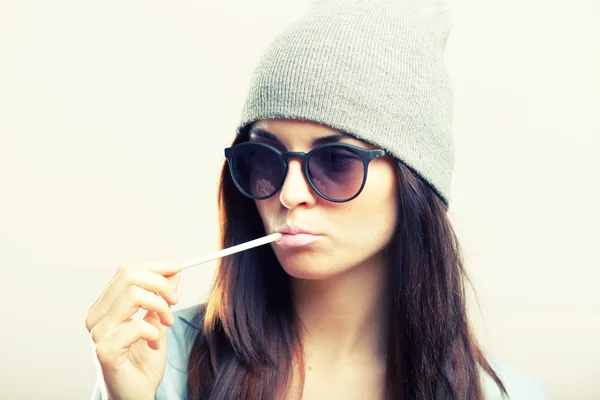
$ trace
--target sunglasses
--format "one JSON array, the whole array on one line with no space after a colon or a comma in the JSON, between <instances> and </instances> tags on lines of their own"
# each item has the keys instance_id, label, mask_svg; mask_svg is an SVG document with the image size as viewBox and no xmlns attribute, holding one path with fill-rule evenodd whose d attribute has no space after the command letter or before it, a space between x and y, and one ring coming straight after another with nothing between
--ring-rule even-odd
<instances>
[{"instance_id":1,"label":"sunglasses","mask_svg":"<svg viewBox=\"0 0 600 400\"><path fill-rule=\"evenodd\" d=\"M319 146L306 153L282 151L275 147L261 142L244 142L225 149L225 154L233 181L240 192L251 199L262 200L270 198L282 188L287 172L289 160L293 158L301 160L302 164L302 172L313 191L326 200L339 203L349 201L358 196L364 187L366 180L369 161L389 154L383 149L369 150L347 144L337 143L330 143Z\"/></svg>"}]
</instances>

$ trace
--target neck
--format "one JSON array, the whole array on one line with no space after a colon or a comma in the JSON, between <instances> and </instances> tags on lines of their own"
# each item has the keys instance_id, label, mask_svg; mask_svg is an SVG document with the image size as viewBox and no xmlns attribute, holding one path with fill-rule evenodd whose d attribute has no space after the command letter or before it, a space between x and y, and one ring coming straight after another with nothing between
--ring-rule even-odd
<instances>
[{"instance_id":1,"label":"neck","mask_svg":"<svg viewBox=\"0 0 600 400\"><path fill-rule=\"evenodd\" d=\"M295 309L301 324L301 334L305 355L308 361L318 359L320 364L330 364L347 361L350 357L379 362L385 359L387 347L387 335L389 323L389 301L390 297L389 282L386 265L377 257L346 272L324 280L292 280L292 293Z\"/></svg>"}]
</instances>

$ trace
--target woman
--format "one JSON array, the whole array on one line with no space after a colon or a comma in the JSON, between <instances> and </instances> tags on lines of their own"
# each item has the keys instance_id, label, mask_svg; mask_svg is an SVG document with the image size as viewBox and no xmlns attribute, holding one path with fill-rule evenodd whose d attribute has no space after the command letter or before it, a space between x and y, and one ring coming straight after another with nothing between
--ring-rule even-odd
<instances>
[{"instance_id":1,"label":"woman","mask_svg":"<svg viewBox=\"0 0 600 400\"><path fill-rule=\"evenodd\" d=\"M458 243L447 216L453 159L451 132L451 90L443 60L443 50L449 30L445 10L424 2L348 1L321 2L277 38L263 56L255 72L234 143L226 150L219 195L222 246L227 247L275 232L284 233L277 242L220 259L214 288L206 304L172 313L179 277L178 268L161 262L122 266L89 312L85 323L95 343L101 377L94 398L127 399L484 399L509 394L514 398L544 398L535 383L501 366L493 369L473 336L465 309L464 272ZM130 318L140 307L148 311L143 321Z\"/></svg>"}]
</instances>

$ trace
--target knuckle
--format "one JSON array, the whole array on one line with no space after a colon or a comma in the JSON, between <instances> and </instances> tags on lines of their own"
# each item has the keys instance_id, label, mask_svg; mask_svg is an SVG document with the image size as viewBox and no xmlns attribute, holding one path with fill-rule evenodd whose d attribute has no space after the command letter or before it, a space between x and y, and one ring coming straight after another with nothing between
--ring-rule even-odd
<instances>
[{"instance_id":1,"label":"knuckle","mask_svg":"<svg viewBox=\"0 0 600 400\"><path fill-rule=\"evenodd\" d=\"M126 294L135 304L139 303L140 299L140 292L137 286L131 285L126 289Z\"/></svg>"},{"instance_id":2,"label":"knuckle","mask_svg":"<svg viewBox=\"0 0 600 400\"><path fill-rule=\"evenodd\" d=\"M89 332L87 333L91 333L93 326L92 328L92 323L91 323L89 314L87 314L84 323L87 331Z\"/></svg>"},{"instance_id":3,"label":"knuckle","mask_svg":"<svg viewBox=\"0 0 600 400\"><path fill-rule=\"evenodd\" d=\"M93 342L98 346L99 345L97 344L101 342L101 336L97 327L97 325L91 329L90 332L90 336Z\"/></svg>"},{"instance_id":4,"label":"knuckle","mask_svg":"<svg viewBox=\"0 0 600 400\"><path fill-rule=\"evenodd\" d=\"M117 276L118 275L122 275L128 268L126 265L122 264L120 265L119 265L116 271Z\"/></svg>"},{"instance_id":5,"label":"knuckle","mask_svg":"<svg viewBox=\"0 0 600 400\"><path fill-rule=\"evenodd\" d=\"M135 276L135 274L132 268L127 268L127 267L122 270L121 270L120 274L122 278L125 282L129 284L133 283Z\"/></svg>"},{"instance_id":6,"label":"knuckle","mask_svg":"<svg viewBox=\"0 0 600 400\"><path fill-rule=\"evenodd\" d=\"M111 347L106 344L101 342L102 343L97 343L95 347L95 353L98 360L102 365L110 363L111 359L112 359L111 354L112 352Z\"/></svg>"}]
</instances>

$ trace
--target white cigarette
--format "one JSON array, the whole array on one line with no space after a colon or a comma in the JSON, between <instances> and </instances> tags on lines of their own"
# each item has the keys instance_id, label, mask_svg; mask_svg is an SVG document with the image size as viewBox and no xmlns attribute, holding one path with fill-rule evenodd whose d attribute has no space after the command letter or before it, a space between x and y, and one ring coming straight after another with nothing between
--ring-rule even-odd
<instances>
[{"instance_id":1,"label":"white cigarette","mask_svg":"<svg viewBox=\"0 0 600 400\"><path fill-rule=\"evenodd\" d=\"M269 235L253 240L221 250L193 259L188 260L181 263L181 270L197 265L201 264L249 249L255 247L270 243L276 240L283 235L279 233L276 233Z\"/></svg>"}]
</instances>

